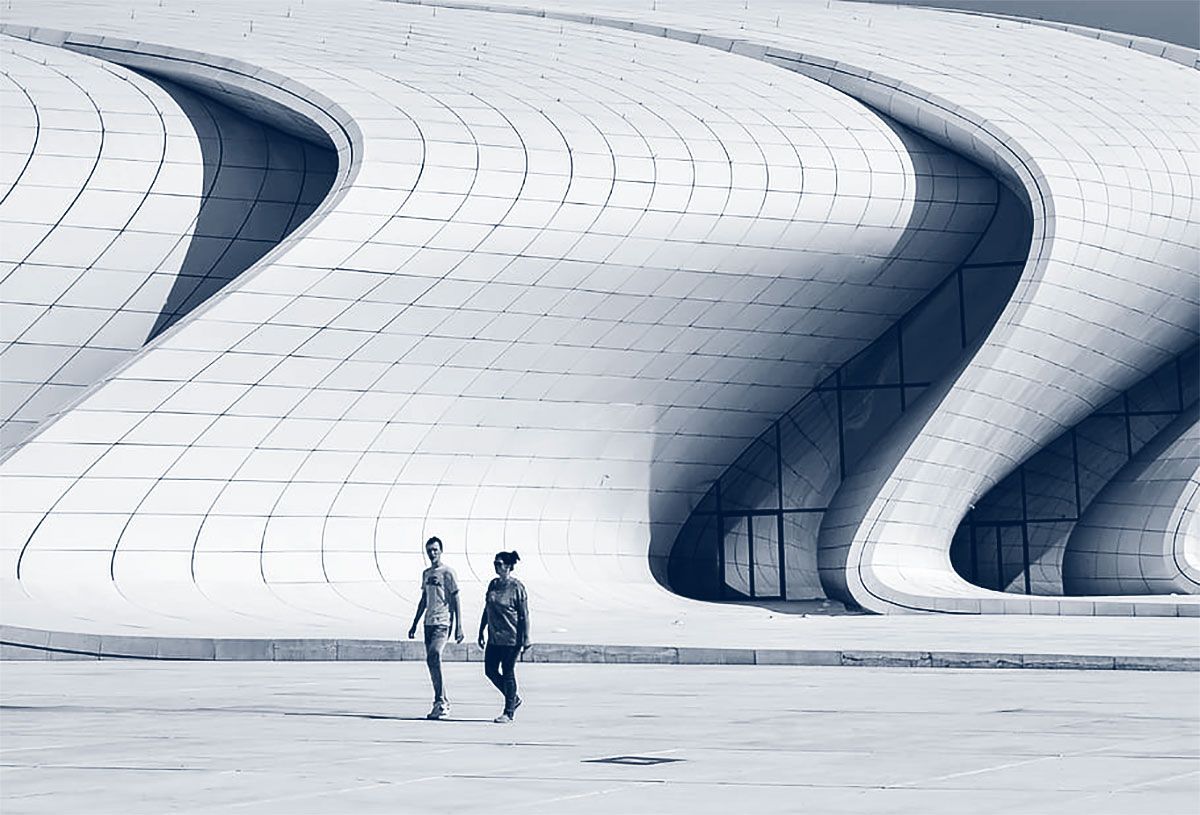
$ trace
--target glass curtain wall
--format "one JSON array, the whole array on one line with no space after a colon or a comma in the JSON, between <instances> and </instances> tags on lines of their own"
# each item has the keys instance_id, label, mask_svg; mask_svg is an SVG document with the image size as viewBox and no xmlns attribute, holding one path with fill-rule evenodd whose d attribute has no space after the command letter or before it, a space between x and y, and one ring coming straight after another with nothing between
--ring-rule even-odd
<instances>
[{"instance_id":1,"label":"glass curtain wall","mask_svg":"<svg viewBox=\"0 0 1200 815\"><path fill-rule=\"evenodd\" d=\"M1025 462L978 501L957 530L951 548L951 561L961 577L981 587L1013 593L1063 595L1062 560L1068 539L1087 506L1128 461L1188 407L1195 403L1200 385L1200 358L1194 346L1069 430Z\"/></svg>"},{"instance_id":2,"label":"glass curtain wall","mask_svg":"<svg viewBox=\"0 0 1200 815\"><path fill-rule=\"evenodd\" d=\"M673 591L700 599L808 599L825 597L816 568L817 539L823 514L843 478L854 470L864 455L928 387L952 367L966 348L991 326L1011 296L1027 255L1031 229L1025 205L1004 189L991 227L969 258L888 331L817 386L749 446L711 488L680 531L671 552L668 578Z\"/></svg>"}]
</instances>

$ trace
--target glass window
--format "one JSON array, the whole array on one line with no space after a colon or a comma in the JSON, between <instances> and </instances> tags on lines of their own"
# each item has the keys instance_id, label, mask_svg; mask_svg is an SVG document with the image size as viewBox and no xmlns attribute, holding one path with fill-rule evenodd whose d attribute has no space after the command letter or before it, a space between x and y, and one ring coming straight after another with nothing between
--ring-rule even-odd
<instances>
[{"instance_id":1,"label":"glass window","mask_svg":"<svg viewBox=\"0 0 1200 815\"><path fill-rule=\"evenodd\" d=\"M1003 564L1001 556L1001 550L998 545L999 537L999 527L991 525L975 525L974 530L975 578L974 583L982 587L995 590L1002 589L1006 584L1002 582L1003 572Z\"/></svg>"},{"instance_id":2,"label":"glass window","mask_svg":"<svg viewBox=\"0 0 1200 815\"><path fill-rule=\"evenodd\" d=\"M1179 409L1179 380L1176 365L1172 362L1162 366L1150 376L1139 382L1127 392L1127 401L1129 412L1134 413L1157 411L1175 411Z\"/></svg>"},{"instance_id":3,"label":"glass window","mask_svg":"<svg viewBox=\"0 0 1200 815\"><path fill-rule=\"evenodd\" d=\"M1122 393L1114 397L1093 412L1092 416L1111 415L1115 415L1119 416L1125 414L1125 395Z\"/></svg>"},{"instance_id":4,"label":"glass window","mask_svg":"<svg viewBox=\"0 0 1200 815\"><path fill-rule=\"evenodd\" d=\"M1129 416L1130 435L1132 444L1132 452L1134 456L1161 431L1174 420L1178 414L1166 414L1135 416Z\"/></svg>"},{"instance_id":5,"label":"glass window","mask_svg":"<svg viewBox=\"0 0 1200 815\"><path fill-rule=\"evenodd\" d=\"M723 550L724 554L724 581L726 596L734 597L739 596L750 597L749 536L749 519L746 515L724 518Z\"/></svg>"},{"instance_id":6,"label":"glass window","mask_svg":"<svg viewBox=\"0 0 1200 815\"><path fill-rule=\"evenodd\" d=\"M780 440L783 482L783 505L785 509L808 508L825 508L840 482L840 468L837 431L836 394L827 392L815 392L810 394L780 420Z\"/></svg>"},{"instance_id":7,"label":"glass window","mask_svg":"<svg viewBox=\"0 0 1200 815\"><path fill-rule=\"evenodd\" d=\"M896 329L893 327L848 362L841 371L841 386L853 386L887 384L896 384L900 383L899 372L899 359Z\"/></svg>"},{"instance_id":8,"label":"glass window","mask_svg":"<svg viewBox=\"0 0 1200 815\"><path fill-rule=\"evenodd\" d=\"M967 343L971 342L990 328L1009 300L1019 276L1020 267L1004 268L963 269L963 296Z\"/></svg>"},{"instance_id":9,"label":"glass window","mask_svg":"<svg viewBox=\"0 0 1200 815\"><path fill-rule=\"evenodd\" d=\"M843 440L847 473L852 472L861 459L891 426L900 415L900 390L895 387L860 391L848 390L842 391Z\"/></svg>"},{"instance_id":10,"label":"glass window","mask_svg":"<svg viewBox=\"0 0 1200 815\"><path fill-rule=\"evenodd\" d=\"M909 314L901 324L905 382L934 382L946 372L962 352L958 290L956 276L951 276Z\"/></svg>"},{"instance_id":11,"label":"glass window","mask_svg":"<svg viewBox=\"0 0 1200 815\"><path fill-rule=\"evenodd\" d=\"M1024 465L1025 473L1027 518L1042 519L1072 519L1077 517L1073 450L1070 432L1062 435L1028 460Z\"/></svg>"},{"instance_id":12,"label":"glass window","mask_svg":"<svg viewBox=\"0 0 1200 815\"><path fill-rule=\"evenodd\" d=\"M1078 425L1076 429L1081 505L1085 510L1095 496L1127 461L1125 420L1121 417L1111 416L1093 416Z\"/></svg>"},{"instance_id":13,"label":"glass window","mask_svg":"<svg viewBox=\"0 0 1200 815\"><path fill-rule=\"evenodd\" d=\"M753 539L754 596L760 598L777 598L781 596L780 577L778 515L756 516L751 519L751 528Z\"/></svg>"},{"instance_id":14,"label":"glass window","mask_svg":"<svg viewBox=\"0 0 1200 815\"><path fill-rule=\"evenodd\" d=\"M775 431L773 426L761 436L739 457L722 478L721 506L724 512L749 509L778 509L777 477L779 464L774 441Z\"/></svg>"},{"instance_id":15,"label":"glass window","mask_svg":"<svg viewBox=\"0 0 1200 815\"><path fill-rule=\"evenodd\" d=\"M784 546L785 599L796 600L825 598L825 594L820 582L817 559L817 540L824 512L793 512L783 514Z\"/></svg>"},{"instance_id":16,"label":"glass window","mask_svg":"<svg viewBox=\"0 0 1200 815\"><path fill-rule=\"evenodd\" d=\"M998 569L1002 590L1011 593L1026 593L1026 578L1022 525L997 526L997 545L1000 550L1000 565Z\"/></svg>"},{"instance_id":17,"label":"glass window","mask_svg":"<svg viewBox=\"0 0 1200 815\"><path fill-rule=\"evenodd\" d=\"M1029 545L1029 560L1030 594L1058 596L1063 594L1062 567L1063 556L1069 537L1075 525L1072 521L1027 524L1026 528Z\"/></svg>"}]
</instances>

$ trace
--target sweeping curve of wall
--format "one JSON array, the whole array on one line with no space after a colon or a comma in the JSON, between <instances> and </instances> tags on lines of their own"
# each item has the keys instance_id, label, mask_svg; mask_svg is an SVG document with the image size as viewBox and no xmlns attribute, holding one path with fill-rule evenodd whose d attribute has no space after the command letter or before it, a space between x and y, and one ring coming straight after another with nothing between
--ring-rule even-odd
<instances>
[{"instance_id":1,"label":"sweeping curve of wall","mask_svg":"<svg viewBox=\"0 0 1200 815\"><path fill-rule=\"evenodd\" d=\"M11 87L2 124L10 180L0 205L4 271L0 292L4 306L0 382L5 402L0 429L0 453L7 453L169 327L266 254L311 214L332 185L336 164L332 150L289 136L168 81L157 81L116 65L36 43L5 37L5 79Z\"/></svg>"},{"instance_id":2,"label":"sweeping curve of wall","mask_svg":"<svg viewBox=\"0 0 1200 815\"><path fill-rule=\"evenodd\" d=\"M986 174L816 82L690 45L578 27L566 49L560 25L493 15L388 9L415 21L402 52L390 36L361 37L379 4L338 5L340 23L330 26L327 7L275 21L296 42L262 66L278 74L321 39L374 71L304 77L362 127L362 163L348 191L302 236L203 308L6 462L4 475L22 500L9 507L21 592L29 609L75 606L66 626L100 618L178 630L386 630L407 613L422 536L432 531L466 550L465 587L486 577L495 546L517 546L543 613L569 620L581 608L653 608L675 615L682 602L656 585L647 555L651 538L673 539L694 491L778 412L898 318L956 263L992 215L996 185ZM175 38L163 51L192 47L194 19L157 29ZM116 20L92 50L130 54ZM57 576L70 568L90 585L64 602ZM84 523L94 530L84 553L63 546ZM236 24L221 46L236 56L249 48ZM256 13L246 4L227 5L235 21ZM698 94L696 76L727 77ZM506 46L473 66L488 41Z\"/></svg>"},{"instance_id":3,"label":"sweeping curve of wall","mask_svg":"<svg viewBox=\"0 0 1200 815\"><path fill-rule=\"evenodd\" d=\"M63 41L130 60L209 51L215 64L255 64L244 76L276 76L280 93L331 100L337 126L359 134L341 144L334 193L298 232L5 460L4 615L9 624L162 633L387 634L411 612L424 535L448 539L465 588L484 582L496 548L521 548L531 593L551 626L628 613L649 626L698 608L661 588L670 543L711 483L780 415L893 325L960 264L996 207L995 174L1030 207L1031 252L1012 297L990 331L916 401L834 493L818 536L818 570L825 591L872 610L1189 613L1186 600L1021 598L968 585L949 565L950 537L972 501L1048 441L1194 341L1197 196L1172 180L1194 178L1196 114L1168 89L1198 81L1182 65L1051 29L915 10L758 4L744 13L725 4L597 2L540 13L368 2L309 2L285 15L274 4L213 2L189 11L138 0L129 21L75 3L46 0L9 13L22 23L88 30ZM1012 48L1050 56L1063 76L998 60Z\"/></svg>"},{"instance_id":4,"label":"sweeping curve of wall","mask_svg":"<svg viewBox=\"0 0 1200 815\"><path fill-rule=\"evenodd\" d=\"M591 4L586 15L551 1L532 13L657 34L763 59L824 81L988 167L1027 196L1033 212L1034 233L1030 258L1011 302L987 338L940 387L931 390L838 492L823 519L820 548L821 580L827 593L874 611L1127 614L1132 603L1141 613L1194 614L1195 598L1123 597L1119 600L1019 597L973 587L954 572L948 554L952 536L971 503L1041 446L1197 340L1194 270L1200 262L1200 200L1195 191L1197 113L1179 88L1200 86L1200 76L1172 51L1170 58L1015 21L981 24L968 15L927 10L850 7L822 10L766 1L738 11L720 3L661 4L649 9L616 0ZM1049 78L1036 57L1017 63L998 55L1014 51L1043 56L1056 67ZM929 42L954 43L932 50Z\"/></svg>"},{"instance_id":5,"label":"sweeping curve of wall","mask_svg":"<svg viewBox=\"0 0 1200 815\"><path fill-rule=\"evenodd\" d=\"M971 503L1041 446L1195 341L1197 301L1193 272L1197 265L1196 112L1179 87L1197 87L1196 61L1174 48L1149 49L1145 40L1106 44L1016 21L981 24L969 15L922 10L851 7L821 10L768 2L737 11L719 3L657 4L651 10L619 0L591 4L584 15L552 1L535 10L493 5L489 8L641 31L751 56L818 78L988 167L1027 196L1035 218L1031 256L1012 301L986 340L915 410L907 414L860 472L845 482L822 521L820 553L821 580L828 594L875 611L935 610L964 612L1128 614L1132 602L1141 613L1194 614L1195 598L1052 599L983 591L958 577L949 562L950 539ZM997 55L1014 50L1047 56L1057 71L1049 80L1035 58L1018 64ZM932 51L929 41L956 43Z\"/></svg>"}]
</instances>

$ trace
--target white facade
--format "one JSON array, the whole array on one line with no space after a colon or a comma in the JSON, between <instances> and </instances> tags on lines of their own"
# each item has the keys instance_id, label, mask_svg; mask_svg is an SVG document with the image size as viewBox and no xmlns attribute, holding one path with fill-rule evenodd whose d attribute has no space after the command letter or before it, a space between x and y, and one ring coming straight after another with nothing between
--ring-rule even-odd
<instances>
[{"instance_id":1,"label":"white facade","mask_svg":"<svg viewBox=\"0 0 1200 815\"><path fill-rule=\"evenodd\" d=\"M332 157L307 142L288 137L170 83L157 83L118 65L10 37L5 44L5 170L7 189L0 211L4 226L2 300L4 304L0 387L5 403L0 430L0 447L11 450L48 417L61 411L173 322L258 259L312 212L332 183Z\"/></svg>"},{"instance_id":2,"label":"white facade","mask_svg":"<svg viewBox=\"0 0 1200 815\"><path fill-rule=\"evenodd\" d=\"M821 535L822 581L869 610L1059 612L1061 602L1099 614L1116 610L1104 600L1015 597L970 586L949 568L949 538L971 502L1049 439L1196 339L1197 131L1195 72L1169 60L1051 29L908 9L777 5L589 3L604 20L551 19L518 12L365 2L212 3L193 10L137 1L128 19L78 2L13 3L7 33L166 75L291 133L326 140L337 153L337 179L314 215L250 268L115 370L4 460L3 622L24 627L179 634L357 634L387 630L411 612L424 537L442 536L467 586L486 579L494 550L518 548L535 602L554 620L609 611L692 607L659 586L653 573L706 486L779 414L903 315L969 252L995 211L996 181L956 153L982 164L1030 201L1034 247L1012 301L983 345L873 452L870 466L843 482ZM1151 612L1193 614L1191 601L1123 597ZM1053 75L1036 59L1004 59L1011 50L1055 56ZM92 71L120 69L55 50ZM896 127L863 101L925 136ZM29 107L54 106L31 91Z\"/></svg>"}]
</instances>

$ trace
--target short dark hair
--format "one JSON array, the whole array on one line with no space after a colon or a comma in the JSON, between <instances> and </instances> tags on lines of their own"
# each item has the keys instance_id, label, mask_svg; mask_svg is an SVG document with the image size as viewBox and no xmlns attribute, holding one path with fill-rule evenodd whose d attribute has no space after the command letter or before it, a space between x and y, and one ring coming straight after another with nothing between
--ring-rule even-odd
<instances>
[{"instance_id":1,"label":"short dark hair","mask_svg":"<svg viewBox=\"0 0 1200 815\"><path fill-rule=\"evenodd\" d=\"M432 535L426 542L425 546L427 547L431 544L436 543L444 552L444 547L443 543L440 538Z\"/></svg>"},{"instance_id":2,"label":"short dark hair","mask_svg":"<svg viewBox=\"0 0 1200 815\"><path fill-rule=\"evenodd\" d=\"M501 551L496 554L495 559L510 567L514 567L520 559L518 552L514 550L510 552Z\"/></svg>"}]
</instances>

